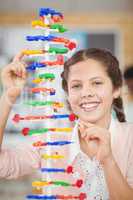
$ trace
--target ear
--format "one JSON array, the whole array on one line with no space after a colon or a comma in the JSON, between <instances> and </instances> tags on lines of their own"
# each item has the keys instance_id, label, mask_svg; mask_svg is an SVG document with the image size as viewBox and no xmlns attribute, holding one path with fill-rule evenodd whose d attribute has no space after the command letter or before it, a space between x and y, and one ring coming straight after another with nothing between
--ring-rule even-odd
<instances>
[{"instance_id":1,"label":"ear","mask_svg":"<svg viewBox=\"0 0 133 200\"><path fill-rule=\"evenodd\" d=\"M115 89L113 93L113 95L114 99L119 98L117 97L121 96L122 89L120 87L116 89Z\"/></svg>"}]
</instances>

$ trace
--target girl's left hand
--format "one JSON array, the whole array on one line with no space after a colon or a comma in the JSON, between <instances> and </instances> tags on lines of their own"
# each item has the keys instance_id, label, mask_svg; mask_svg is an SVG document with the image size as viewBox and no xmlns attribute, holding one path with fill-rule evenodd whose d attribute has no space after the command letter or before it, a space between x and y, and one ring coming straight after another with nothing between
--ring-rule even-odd
<instances>
[{"instance_id":1,"label":"girl's left hand","mask_svg":"<svg viewBox=\"0 0 133 200\"><path fill-rule=\"evenodd\" d=\"M113 158L111 149L110 138L110 132L106 129L95 125L95 124L83 122L84 121L80 121L79 124L79 132L80 136L81 148L85 154L86 153L90 158L91 156L93 157L95 156L98 161L102 164L103 164L108 160Z\"/></svg>"}]
</instances>

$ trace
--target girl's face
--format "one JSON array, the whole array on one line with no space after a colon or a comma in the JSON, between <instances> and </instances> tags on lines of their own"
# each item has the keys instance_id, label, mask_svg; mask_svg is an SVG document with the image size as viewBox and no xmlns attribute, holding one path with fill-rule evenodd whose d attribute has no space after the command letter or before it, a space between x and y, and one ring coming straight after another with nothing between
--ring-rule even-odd
<instances>
[{"instance_id":1,"label":"girl's face","mask_svg":"<svg viewBox=\"0 0 133 200\"><path fill-rule=\"evenodd\" d=\"M103 65L99 62L95 60L91 59L88 59L88 60L77 63L71 66L70 68L68 80L68 100L70 104L72 110L81 120L97 124L105 124L103 123L109 120L110 120L112 103L114 98L117 98L120 94L120 89L114 90L113 87L111 80L108 76Z\"/></svg>"}]
</instances>

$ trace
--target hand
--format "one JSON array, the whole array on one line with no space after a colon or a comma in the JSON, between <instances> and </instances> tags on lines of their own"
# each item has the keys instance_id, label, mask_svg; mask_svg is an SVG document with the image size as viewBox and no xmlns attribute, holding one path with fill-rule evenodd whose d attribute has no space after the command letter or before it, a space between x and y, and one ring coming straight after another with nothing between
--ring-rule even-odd
<instances>
[{"instance_id":1,"label":"hand","mask_svg":"<svg viewBox=\"0 0 133 200\"><path fill-rule=\"evenodd\" d=\"M95 156L98 161L102 164L104 164L110 157L112 160L112 154L110 140L110 134L108 130L95 125L95 124L88 123L81 121L79 123L79 134L81 144L81 148L85 154L86 153L89 157L93 157Z\"/></svg>"},{"instance_id":2,"label":"hand","mask_svg":"<svg viewBox=\"0 0 133 200\"><path fill-rule=\"evenodd\" d=\"M25 67L26 69L26 64L22 62L23 54L24 53L20 53L16 55L13 60L10 64L3 68L1 75L1 78L4 90L8 96L8 98L15 99L19 96L26 82L27 77L27 73Z\"/></svg>"}]
</instances>

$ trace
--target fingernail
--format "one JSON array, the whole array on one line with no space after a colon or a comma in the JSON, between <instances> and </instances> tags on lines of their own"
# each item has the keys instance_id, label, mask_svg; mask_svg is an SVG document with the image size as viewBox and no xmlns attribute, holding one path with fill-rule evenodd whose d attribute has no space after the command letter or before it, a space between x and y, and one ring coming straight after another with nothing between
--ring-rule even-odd
<instances>
[{"instance_id":1,"label":"fingernail","mask_svg":"<svg viewBox=\"0 0 133 200\"><path fill-rule=\"evenodd\" d=\"M20 77L21 76L20 73L17 73L17 76Z\"/></svg>"},{"instance_id":2,"label":"fingernail","mask_svg":"<svg viewBox=\"0 0 133 200\"><path fill-rule=\"evenodd\" d=\"M81 137L84 138L85 136L84 132L81 132Z\"/></svg>"},{"instance_id":3,"label":"fingernail","mask_svg":"<svg viewBox=\"0 0 133 200\"><path fill-rule=\"evenodd\" d=\"M81 137L82 138L86 137L85 136L82 132Z\"/></svg>"}]
</instances>

